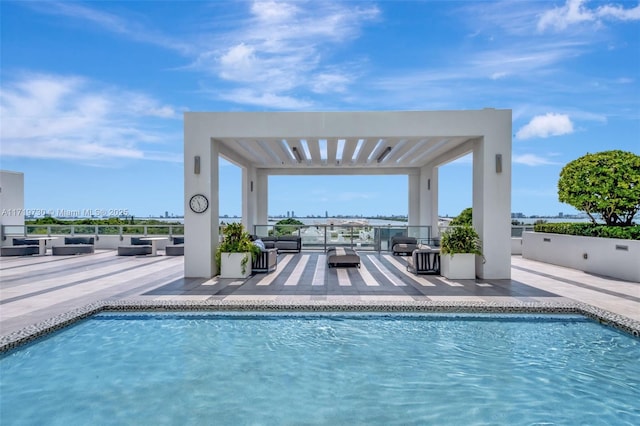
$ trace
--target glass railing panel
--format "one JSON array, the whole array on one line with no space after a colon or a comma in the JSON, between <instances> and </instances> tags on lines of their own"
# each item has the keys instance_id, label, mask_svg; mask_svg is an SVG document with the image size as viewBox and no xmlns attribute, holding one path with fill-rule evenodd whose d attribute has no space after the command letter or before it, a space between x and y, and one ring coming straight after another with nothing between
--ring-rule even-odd
<instances>
[{"instance_id":1,"label":"glass railing panel","mask_svg":"<svg viewBox=\"0 0 640 426\"><path fill-rule=\"evenodd\" d=\"M100 225L96 227L98 235L120 235L121 233L121 227L116 225Z\"/></svg>"},{"instance_id":2,"label":"glass railing panel","mask_svg":"<svg viewBox=\"0 0 640 426\"><path fill-rule=\"evenodd\" d=\"M15 236L18 237L22 237L26 236L26 227L23 225L2 225L2 235L3 239L8 239L6 238L11 237Z\"/></svg>"}]
</instances>

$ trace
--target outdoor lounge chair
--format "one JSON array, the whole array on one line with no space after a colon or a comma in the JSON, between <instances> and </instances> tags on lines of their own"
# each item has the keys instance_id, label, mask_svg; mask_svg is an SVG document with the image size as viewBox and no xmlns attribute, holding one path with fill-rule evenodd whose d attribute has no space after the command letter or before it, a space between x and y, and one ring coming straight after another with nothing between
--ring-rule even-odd
<instances>
[{"instance_id":1,"label":"outdoor lounge chair","mask_svg":"<svg viewBox=\"0 0 640 426\"><path fill-rule=\"evenodd\" d=\"M274 271L277 267L277 260L278 250L275 248L265 249L267 248L261 250L260 254L257 257L252 263L252 271L261 273L262 272L268 273Z\"/></svg>"},{"instance_id":2,"label":"outdoor lounge chair","mask_svg":"<svg viewBox=\"0 0 640 426\"><path fill-rule=\"evenodd\" d=\"M440 248L433 248L426 246L422 247L414 250L411 256L407 261L407 270L416 274L440 274Z\"/></svg>"},{"instance_id":3,"label":"outdoor lounge chair","mask_svg":"<svg viewBox=\"0 0 640 426\"><path fill-rule=\"evenodd\" d=\"M413 237L401 236L394 236L391 240L392 255L410 255L414 250L418 248L417 239Z\"/></svg>"}]
</instances>

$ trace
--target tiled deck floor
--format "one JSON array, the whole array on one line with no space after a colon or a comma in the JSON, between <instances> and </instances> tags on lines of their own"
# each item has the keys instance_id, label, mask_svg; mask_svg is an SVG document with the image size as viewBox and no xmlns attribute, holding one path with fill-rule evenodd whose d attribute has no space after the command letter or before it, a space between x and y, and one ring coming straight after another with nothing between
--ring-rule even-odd
<instances>
[{"instance_id":1,"label":"tiled deck floor","mask_svg":"<svg viewBox=\"0 0 640 426\"><path fill-rule=\"evenodd\" d=\"M470 280L450 281L438 276L417 276L406 272L405 259L387 254L361 253L362 268L327 268L324 254L317 252L279 255L277 271L269 274L257 274L246 281L223 279L185 279L183 275L183 257L117 257L114 251L100 251L93 255L77 256L41 256L0 259L0 337L15 331L99 300L148 300L165 301L208 300L249 301L269 300L304 303L312 300L347 302L414 301L427 300L443 302L454 301L490 302L495 301L579 301L640 322L640 283L625 282L512 256L512 280Z\"/></svg>"}]
</instances>

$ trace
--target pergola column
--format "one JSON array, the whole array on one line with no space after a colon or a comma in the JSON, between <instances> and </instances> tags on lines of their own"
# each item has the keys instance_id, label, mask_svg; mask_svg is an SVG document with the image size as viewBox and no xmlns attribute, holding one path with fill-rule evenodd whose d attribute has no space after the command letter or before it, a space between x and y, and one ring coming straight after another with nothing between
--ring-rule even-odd
<instances>
[{"instance_id":1,"label":"pergola column","mask_svg":"<svg viewBox=\"0 0 640 426\"><path fill-rule=\"evenodd\" d=\"M211 277L216 274L215 253L218 244L219 234L219 142L210 138L206 140L201 140L203 136L198 130L197 126L189 125L190 117L185 117L184 137L185 141L184 148L185 161L184 174L185 196L184 217L185 254L184 258L185 266L185 277ZM189 205L190 198L196 194L204 194L209 201L209 208L202 213L196 213L192 211Z\"/></svg>"},{"instance_id":2,"label":"pergola column","mask_svg":"<svg viewBox=\"0 0 640 426\"><path fill-rule=\"evenodd\" d=\"M256 168L251 166L242 168L242 224L249 233L253 233L254 225L259 224L257 210L257 193L258 195L256 180L257 182L257 175Z\"/></svg>"},{"instance_id":3,"label":"pergola column","mask_svg":"<svg viewBox=\"0 0 640 426\"><path fill-rule=\"evenodd\" d=\"M268 179L269 175L264 170L258 169L256 172L256 180L254 186L257 190L256 198L257 206L256 213L257 221L256 223L260 225L266 225L268 222Z\"/></svg>"},{"instance_id":4,"label":"pergola column","mask_svg":"<svg viewBox=\"0 0 640 426\"><path fill-rule=\"evenodd\" d=\"M438 221L438 168L431 165L420 167L420 213L419 224L431 226L431 237L433 238L439 236Z\"/></svg>"},{"instance_id":5,"label":"pergola column","mask_svg":"<svg viewBox=\"0 0 640 426\"><path fill-rule=\"evenodd\" d=\"M420 174L408 174L408 226L418 226L422 224L420 220L423 194L421 190L420 180Z\"/></svg>"},{"instance_id":6,"label":"pergola column","mask_svg":"<svg viewBox=\"0 0 640 426\"><path fill-rule=\"evenodd\" d=\"M476 263L476 270L479 277L483 279L509 279L511 274L511 220L510 216L511 200L511 147L510 140L503 140L511 135L511 121L502 124L509 127L506 131L498 128L489 132L482 138L475 142L473 153L473 226L479 233L482 243L483 257L477 256Z\"/></svg>"}]
</instances>

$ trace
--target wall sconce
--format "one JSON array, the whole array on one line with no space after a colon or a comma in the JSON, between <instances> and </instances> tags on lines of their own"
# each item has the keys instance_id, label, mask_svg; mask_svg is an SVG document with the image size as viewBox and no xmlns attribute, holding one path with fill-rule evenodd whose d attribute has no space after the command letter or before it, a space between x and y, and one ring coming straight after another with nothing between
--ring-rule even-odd
<instances>
[{"instance_id":1,"label":"wall sconce","mask_svg":"<svg viewBox=\"0 0 640 426\"><path fill-rule=\"evenodd\" d=\"M430 190L431 188L431 181L432 180L428 179L427 184L427 189Z\"/></svg>"},{"instance_id":2,"label":"wall sconce","mask_svg":"<svg viewBox=\"0 0 640 426\"><path fill-rule=\"evenodd\" d=\"M500 154L496 154L495 159L495 165L496 173L502 173L502 155Z\"/></svg>"},{"instance_id":3,"label":"wall sconce","mask_svg":"<svg viewBox=\"0 0 640 426\"><path fill-rule=\"evenodd\" d=\"M392 149L391 147L388 147L378 156L377 161L378 163L382 162L386 156L390 153Z\"/></svg>"},{"instance_id":4,"label":"wall sconce","mask_svg":"<svg viewBox=\"0 0 640 426\"><path fill-rule=\"evenodd\" d=\"M198 175L199 173L200 175L200 156L195 156L194 159L194 174Z\"/></svg>"},{"instance_id":5,"label":"wall sconce","mask_svg":"<svg viewBox=\"0 0 640 426\"><path fill-rule=\"evenodd\" d=\"M298 163L300 163L304 160L303 159L297 147L292 147L292 151L294 154L296 158Z\"/></svg>"},{"instance_id":6,"label":"wall sconce","mask_svg":"<svg viewBox=\"0 0 640 426\"><path fill-rule=\"evenodd\" d=\"M250 181L250 192L254 192L253 191L254 184L253 181Z\"/></svg>"}]
</instances>

